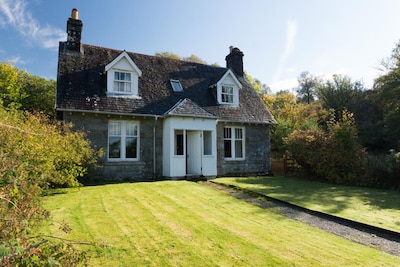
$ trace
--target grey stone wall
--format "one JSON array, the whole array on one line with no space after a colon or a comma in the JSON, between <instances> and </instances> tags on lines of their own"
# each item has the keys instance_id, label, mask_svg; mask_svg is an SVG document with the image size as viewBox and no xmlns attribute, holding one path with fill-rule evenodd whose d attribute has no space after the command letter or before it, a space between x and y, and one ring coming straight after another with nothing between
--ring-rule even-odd
<instances>
[{"instance_id":1,"label":"grey stone wall","mask_svg":"<svg viewBox=\"0 0 400 267\"><path fill-rule=\"evenodd\" d=\"M261 175L270 173L271 168L270 163L270 130L268 125L232 124L219 123L217 126L217 162L218 166L217 168L218 176L238 176ZM245 131L245 160L224 160L224 127L244 127Z\"/></svg>"},{"instance_id":2,"label":"grey stone wall","mask_svg":"<svg viewBox=\"0 0 400 267\"><path fill-rule=\"evenodd\" d=\"M151 180L162 176L162 119L155 120L154 117L112 116L102 114L98 114L74 112L64 112L63 116L65 121L74 123L74 129L81 130L87 133L89 140L91 140L92 147L97 151L103 151L103 156L98 159L98 164L101 166L93 172L93 180L115 181L122 180ZM108 120L130 120L139 121L140 125L140 157L139 161L108 162L107 157ZM155 155L154 152L154 125L155 127Z\"/></svg>"}]
</instances>

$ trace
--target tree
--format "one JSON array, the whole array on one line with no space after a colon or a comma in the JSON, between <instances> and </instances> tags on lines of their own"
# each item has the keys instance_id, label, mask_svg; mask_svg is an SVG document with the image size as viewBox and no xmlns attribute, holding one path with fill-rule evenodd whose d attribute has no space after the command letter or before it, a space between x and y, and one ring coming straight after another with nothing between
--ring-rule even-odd
<instances>
[{"instance_id":1,"label":"tree","mask_svg":"<svg viewBox=\"0 0 400 267\"><path fill-rule=\"evenodd\" d=\"M352 112L364 88L363 84L359 81L353 82L350 77L341 75L333 75L333 79L320 84L317 88L316 92L318 97L323 103L324 107L327 109L334 109L335 115L336 120L340 120L343 116L343 110L346 109Z\"/></svg>"},{"instance_id":2,"label":"tree","mask_svg":"<svg viewBox=\"0 0 400 267\"><path fill-rule=\"evenodd\" d=\"M317 86L321 83L321 79L311 74L308 74L310 73L306 71L301 73L299 77L297 79L299 84L296 90L297 94L297 96L300 102L310 104L313 100L314 102L316 94L316 90Z\"/></svg>"},{"instance_id":3,"label":"tree","mask_svg":"<svg viewBox=\"0 0 400 267\"><path fill-rule=\"evenodd\" d=\"M18 109L27 111L44 113L50 116L54 117L55 113L54 106L55 99L56 81L52 80L48 80L28 73L28 72L20 70L7 63L0 63L0 104L9 109Z\"/></svg>"},{"instance_id":4,"label":"tree","mask_svg":"<svg viewBox=\"0 0 400 267\"><path fill-rule=\"evenodd\" d=\"M182 60L182 58L178 55L174 53L166 51L161 51L163 52L157 52L156 51L155 56L168 58L178 60Z\"/></svg>"},{"instance_id":5,"label":"tree","mask_svg":"<svg viewBox=\"0 0 400 267\"><path fill-rule=\"evenodd\" d=\"M309 105L297 102L295 95L287 91L281 91L273 95L263 95L262 98L266 106L272 113L278 124L272 127L271 132L271 143L273 151L280 155L284 153L287 149L285 142L285 140L294 130L312 130L319 129L319 125L325 124L328 113L319 103L312 103Z\"/></svg>"},{"instance_id":6,"label":"tree","mask_svg":"<svg viewBox=\"0 0 400 267\"><path fill-rule=\"evenodd\" d=\"M21 84L19 80L19 73L18 69L11 65L7 63L0 63L0 102L4 107L13 109L17 109L21 108L21 102L26 96L21 89Z\"/></svg>"},{"instance_id":7,"label":"tree","mask_svg":"<svg viewBox=\"0 0 400 267\"><path fill-rule=\"evenodd\" d=\"M188 57L184 57L183 60L189 62L197 63L202 64L207 64L207 62L203 60L199 57L193 54L190 54L192 55Z\"/></svg>"},{"instance_id":8,"label":"tree","mask_svg":"<svg viewBox=\"0 0 400 267\"><path fill-rule=\"evenodd\" d=\"M21 100L22 109L31 112L43 112L43 113L53 117L55 116L55 109L54 105L55 101L56 85L56 80L47 80L38 76L32 75L24 71L19 71L19 80L21 84L21 90L26 97Z\"/></svg>"},{"instance_id":9,"label":"tree","mask_svg":"<svg viewBox=\"0 0 400 267\"><path fill-rule=\"evenodd\" d=\"M382 107L384 116L382 122L385 128L385 138L393 147L397 147L397 149L400 149L400 123L399 125L400 117L400 41L393 50L391 57L391 64L386 65L388 68L386 73L375 80L374 90L377 92L378 96L379 105Z\"/></svg>"},{"instance_id":10,"label":"tree","mask_svg":"<svg viewBox=\"0 0 400 267\"><path fill-rule=\"evenodd\" d=\"M267 94L271 94L272 92L270 88L265 84L262 83L259 79L255 78L254 78L245 71L245 76L247 79L251 84L256 91L257 92L262 95Z\"/></svg>"}]
</instances>

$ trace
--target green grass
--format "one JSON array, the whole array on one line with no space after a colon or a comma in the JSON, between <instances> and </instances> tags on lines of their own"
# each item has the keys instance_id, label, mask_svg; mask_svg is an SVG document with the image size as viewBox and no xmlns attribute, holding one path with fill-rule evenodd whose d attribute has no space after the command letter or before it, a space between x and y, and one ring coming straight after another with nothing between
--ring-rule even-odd
<instances>
[{"instance_id":1,"label":"green grass","mask_svg":"<svg viewBox=\"0 0 400 267\"><path fill-rule=\"evenodd\" d=\"M274 177L231 178L222 178L213 180L218 183L233 185L250 190L272 197L292 203L309 209L331 214L341 217L400 232L400 191L382 190L361 187L341 186L286 177L276 176Z\"/></svg>"},{"instance_id":2,"label":"green grass","mask_svg":"<svg viewBox=\"0 0 400 267\"><path fill-rule=\"evenodd\" d=\"M200 184L183 181L164 181L149 183L128 183L70 189L67 193L44 197L43 204L52 214L52 219L43 229L44 233L64 238L94 242L97 246L83 246L91 256L90 265L95 266L400 266L400 258L387 254L376 249L357 244L285 217L271 210L265 210ZM73 230L67 235L58 231L58 222L67 222Z\"/></svg>"}]
</instances>

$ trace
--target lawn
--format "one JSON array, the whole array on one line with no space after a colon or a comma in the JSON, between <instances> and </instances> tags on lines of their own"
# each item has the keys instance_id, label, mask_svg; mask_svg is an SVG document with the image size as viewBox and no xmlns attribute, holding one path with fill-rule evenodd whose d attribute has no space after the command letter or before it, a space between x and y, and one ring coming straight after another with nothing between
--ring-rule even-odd
<instances>
[{"instance_id":1,"label":"lawn","mask_svg":"<svg viewBox=\"0 0 400 267\"><path fill-rule=\"evenodd\" d=\"M400 232L400 192L389 190L382 190L360 187L341 186L286 177L278 176L272 177L232 178L225 178L215 179L214 182L233 185L250 190L272 197L292 203L310 209L365 223L395 231Z\"/></svg>"},{"instance_id":2,"label":"lawn","mask_svg":"<svg viewBox=\"0 0 400 267\"><path fill-rule=\"evenodd\" d=\"M94 242L97 246L81 246L88 251L91 257L90 264L94 266L368 266L400 266L400 258L385 253L373 248L366 247L287 218L271 210L265 210L200 184L184 181L164 181L149 183L131 183L97 186L66 190L66 193L43 197L43 204L52 214L52 218L43 229L43 233L63 238ZM68 223L72 229L69 235L59 232L58 227L61 222Z\"/></svg>"}]
</instances>

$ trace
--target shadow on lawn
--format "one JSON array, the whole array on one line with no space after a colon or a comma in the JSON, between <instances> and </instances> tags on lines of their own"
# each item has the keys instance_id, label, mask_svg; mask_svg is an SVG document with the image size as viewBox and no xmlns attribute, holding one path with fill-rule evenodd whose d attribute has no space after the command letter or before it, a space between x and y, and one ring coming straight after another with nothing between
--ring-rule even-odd
<instances>
[{"instance_id":1,"label":"shadow on lawn","mask_svg":"<svg viewBox=\"0 0 400 267\"><path fill-rule=\"evenodd\" d=\"M337 213L348 208L356 203L353 198L359 199L358 203L371 207L371 209L389 209L400 210L400 192L387 190L383 190L359 187L335 185L312 181L308 181L296 178L291 178L279 176L274 177L252 178L236 178L235 181L239 186L269 196L300 205L313 206L320 206L324 207L325 212L332 213Z\"/></svg>"}]
</instances>

